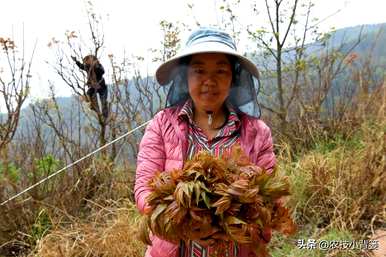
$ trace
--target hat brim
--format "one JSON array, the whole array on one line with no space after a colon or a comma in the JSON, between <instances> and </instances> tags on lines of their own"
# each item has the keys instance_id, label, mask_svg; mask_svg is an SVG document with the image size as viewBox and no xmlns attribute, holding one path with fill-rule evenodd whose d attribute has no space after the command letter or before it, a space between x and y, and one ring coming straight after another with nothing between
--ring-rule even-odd
<instances>
[{"instance_id":1,"label":"hat brim","mask_svg":"<svg viewBox=\"0 0 386 257\"><path fill-rule=\"evenodd\" d=\"M237 58L241 66L251 73L254 77L258 78L259 74L258 70L255 64L247 58L241 55L235 51L226 46L226 45L215 42L205 42L205 43L192 46L187 49L182 51L164 63L159 66L156 72L156 79L160 85L165 85L169 83L173 78L172 74L173 74L180 63L180 59L187 56L204 53L221 53L234 56Z\"/></svg>"}]
</instances>

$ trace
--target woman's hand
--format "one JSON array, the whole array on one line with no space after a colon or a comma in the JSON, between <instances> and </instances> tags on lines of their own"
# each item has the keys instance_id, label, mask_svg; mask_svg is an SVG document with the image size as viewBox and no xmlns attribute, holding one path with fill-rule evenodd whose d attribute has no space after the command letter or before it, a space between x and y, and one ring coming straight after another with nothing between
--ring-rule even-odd
<instances>
[{"instance_id":1,"label":"woman's hand","mask_svg":"<svg viewBox=\"0 0 386 257\"><path fill-rule=\"evenodd\" d=\"M263 239L264 243L268 244L270 242L272 235L272 229L268 227L267 227L263 229L261 233L262 241Z\"/></svg>"},{"instance_id":2,"label":"woman's hand","mask_svg":"<svg viewBox=\"0 0 386 257\"><path fill-rule=\"evenodd\" d=\"M153 210L153 207L152 207L146 203L144 209L144 211L143 211L145 215L146 215L150 214Z\"/></svg>"}]
</instances>

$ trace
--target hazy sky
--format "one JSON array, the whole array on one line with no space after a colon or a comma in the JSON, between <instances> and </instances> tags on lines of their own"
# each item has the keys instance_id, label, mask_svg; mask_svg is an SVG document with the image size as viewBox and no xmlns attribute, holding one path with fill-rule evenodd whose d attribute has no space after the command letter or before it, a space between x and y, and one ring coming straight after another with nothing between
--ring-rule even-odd
<instances>
[{"instance_id":1,"label":"hazy sky","mask_svg":"<svg viewBox=\"0 0 386 257\"><path fill-rule=\"evenodd\" d=\"M203 25L213 25L222 21L218 9L224 0L197 0L193 1L181 0L141 0L137 1L129 0L94 0L95 11L102 15L106 40L106 49L103 54L113 53L116 55L122 53L124 48L128 53L146 56L149 47L158 47L161 39L159 22L163 19L170 21L181 21L192 24L193 20L192 15ZM57 79L45 62L51 58L52 53L48 49L47 44L52 37L63 38L65 30L87 31L87 21L85 13L85 1L81 0L0 0L0 37L10 37L13 33L20 36L24 24L24 36L27 47L31 47L37 39L37 48L33 67L36 74L33 78L36 86L31 89L34 97L45 96L47 81ZM337 13L321 23L321 29L325 31L332 27L339 28L355 25L386 22L386 1L382 0L314 0L316 5L313 11L313 16L324 18ZM240 17L243 23L258 22L255 17L247 14L243 15L241 13L250 9L250 1L241 0ZM60 85L57 89L59 94L69 94L68 89ZM187 2L194 2L193 14L187 7ZM150 67L150 72L155 67ZM341 12L336 13L340 8ZM263 0L258 0L263 4Z\"/></svg>"}]
</instances>

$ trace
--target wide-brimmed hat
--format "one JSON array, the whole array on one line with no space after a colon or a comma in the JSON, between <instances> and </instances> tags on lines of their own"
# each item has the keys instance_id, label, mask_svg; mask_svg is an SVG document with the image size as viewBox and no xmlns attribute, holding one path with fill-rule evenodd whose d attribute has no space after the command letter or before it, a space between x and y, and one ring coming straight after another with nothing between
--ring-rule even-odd
<instances>
[{"instance_id":1,"label":"wide-brimmed hat","mask_svg":"<svg viewBox=\"0 0 386 257\"><path fill-rule=\"evenodd\" d=\"M260 109L257 100L257 96L259 89L259 85L258 81L259 75L258 69L252 61L237 52L236 46L233 40L228 33L215 28L210 28L204 27L193 32L188 39L183 49L177 54L159 66L156 72L156 78L159 84L168 86L165 107L169 107L184 103L188 99L190 98L186 75L187 64L185 58L194 54L207 53L222 53L233 57L232 60L233 69L232 78L232 83L228 98L225 100L232 105L237 110L249 114L256 117L260 117Z\"/></svg>"},{"instance_id":2,"label":"wide-brimmed hat","mask_svg":"<svg viewBox=\"0 0 386 257\"><path fill-rule=\"evenodd\" d=\"M160 85L166 85L171 81L178 70L181 58L196 54L205 53L222 53L236 57L238 63L252 75L258 79L259 74L256 65L246 57L237 52L236 45L230 35L225 32L215 28L201 28L191 34L182 50L164 63L160 65L156 72L156 79Z\"/></svg>"}]
</instances>

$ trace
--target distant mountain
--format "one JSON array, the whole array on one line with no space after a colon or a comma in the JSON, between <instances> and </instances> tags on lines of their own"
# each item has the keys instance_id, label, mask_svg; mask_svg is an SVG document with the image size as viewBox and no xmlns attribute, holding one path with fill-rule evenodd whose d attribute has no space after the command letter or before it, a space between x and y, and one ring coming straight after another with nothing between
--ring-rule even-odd
<instances>
[{"instance_id":1,"label":"distant mountain","mask_svg":"<svg viewBox=\"0 0 386 257\"><path fill-rule=\"evenodd\" d=\"M383 42L386 42L386 23L381 24L363 25L345 28L329 33L325 39L321 41L311 43L305 46L303 58L317 57L317 58L327 53L331 54L333 50L338 50L340 54L344 55L350 51L351 56L354 61L352 65L357 70L368 68L372 71L372 77L373 85L379 84L383 79L385 75L386 65L386 49ZM262 53L258 52L250 55L262 72L262 76L261 80L265 93L274 96L276 91L276 76L274 72L276 69L276 63L274 57L267 57ZM330 92L325 101L326 102L340 95L354 95L356 88L353 83L351 88L352 92L341 92L341 85L347 85L353 81L350 78L352 75L350 70L346 69L341 72L337 76L332 82L332 87ZM295 59L296 49L286 49L283 53L282 59L284 63L293 64ZM313 74L317 76L316 71L309 67L308 71L311 79L313 78ZM272 98L266 99L262 97L259 102L267 104L267 101L271 102ZM268 74L263 72L269 70Z\"/></svg>"},{"instance_id":2,"label":"distant mountain","mask_svg":"<svg viewBox=\"0 0 386 257\"><path fill-rule=\"evenodd\" d=\"M369 41L374 41L379 33L384 34L386 29L386 23L382 23L380 24L360 25L337 30L336 31L332 33L330 40L329 40L331 45L336 47L337 46L343 42L345 42L356 41L361 34L362 42L365 43Z\"/></svg>"},{"instance_id":3,"label":"distant mountain","mask_svg":"<svg viewBox=\"0 0 386 257\"><path fill-rule=\"evenodd\" d=\"M371 55L372 62L378 65L386 65L386 47L384 47L384 43L386 39L386 22L381 24L362 25L340 29L332 33L329 39L327 44L330 49L337 48L342 46L342 51L344 52L356 45L357 46L353 49L353 53L357 54L359 58L366 58L370 53ZM320 45L320 42L315 42L314 45Z\"/></svg>"},{"instance_id":4,"label":"distant mountain","mask_svg":"<svg viewBox=\"0 0 386 257\"><path fill-rule=\"evenodd\" d=\"M323 51L340 48L343 53L351 50L359 56L357 57L366 57L370 52L373 54L372 61L378 64L386 65L386 47L383 46L386 39L386 23L381 24L361 25L340 29L327 34L328 36L326 41L313 42L305 46L305 56L310 56L312 55L319 56ZM259 64L264 63L264 67L267 67L273 70L277 67L274 58L270 60L260 52L258 50L257 52L248 54L247 55L254 59L255 63L259 66ZM282 58L284 62L291 62L295 56L295 50L287 49L283 53ZM355 44L356 46L352 49Z\"/></svg>"}]
</instances>

